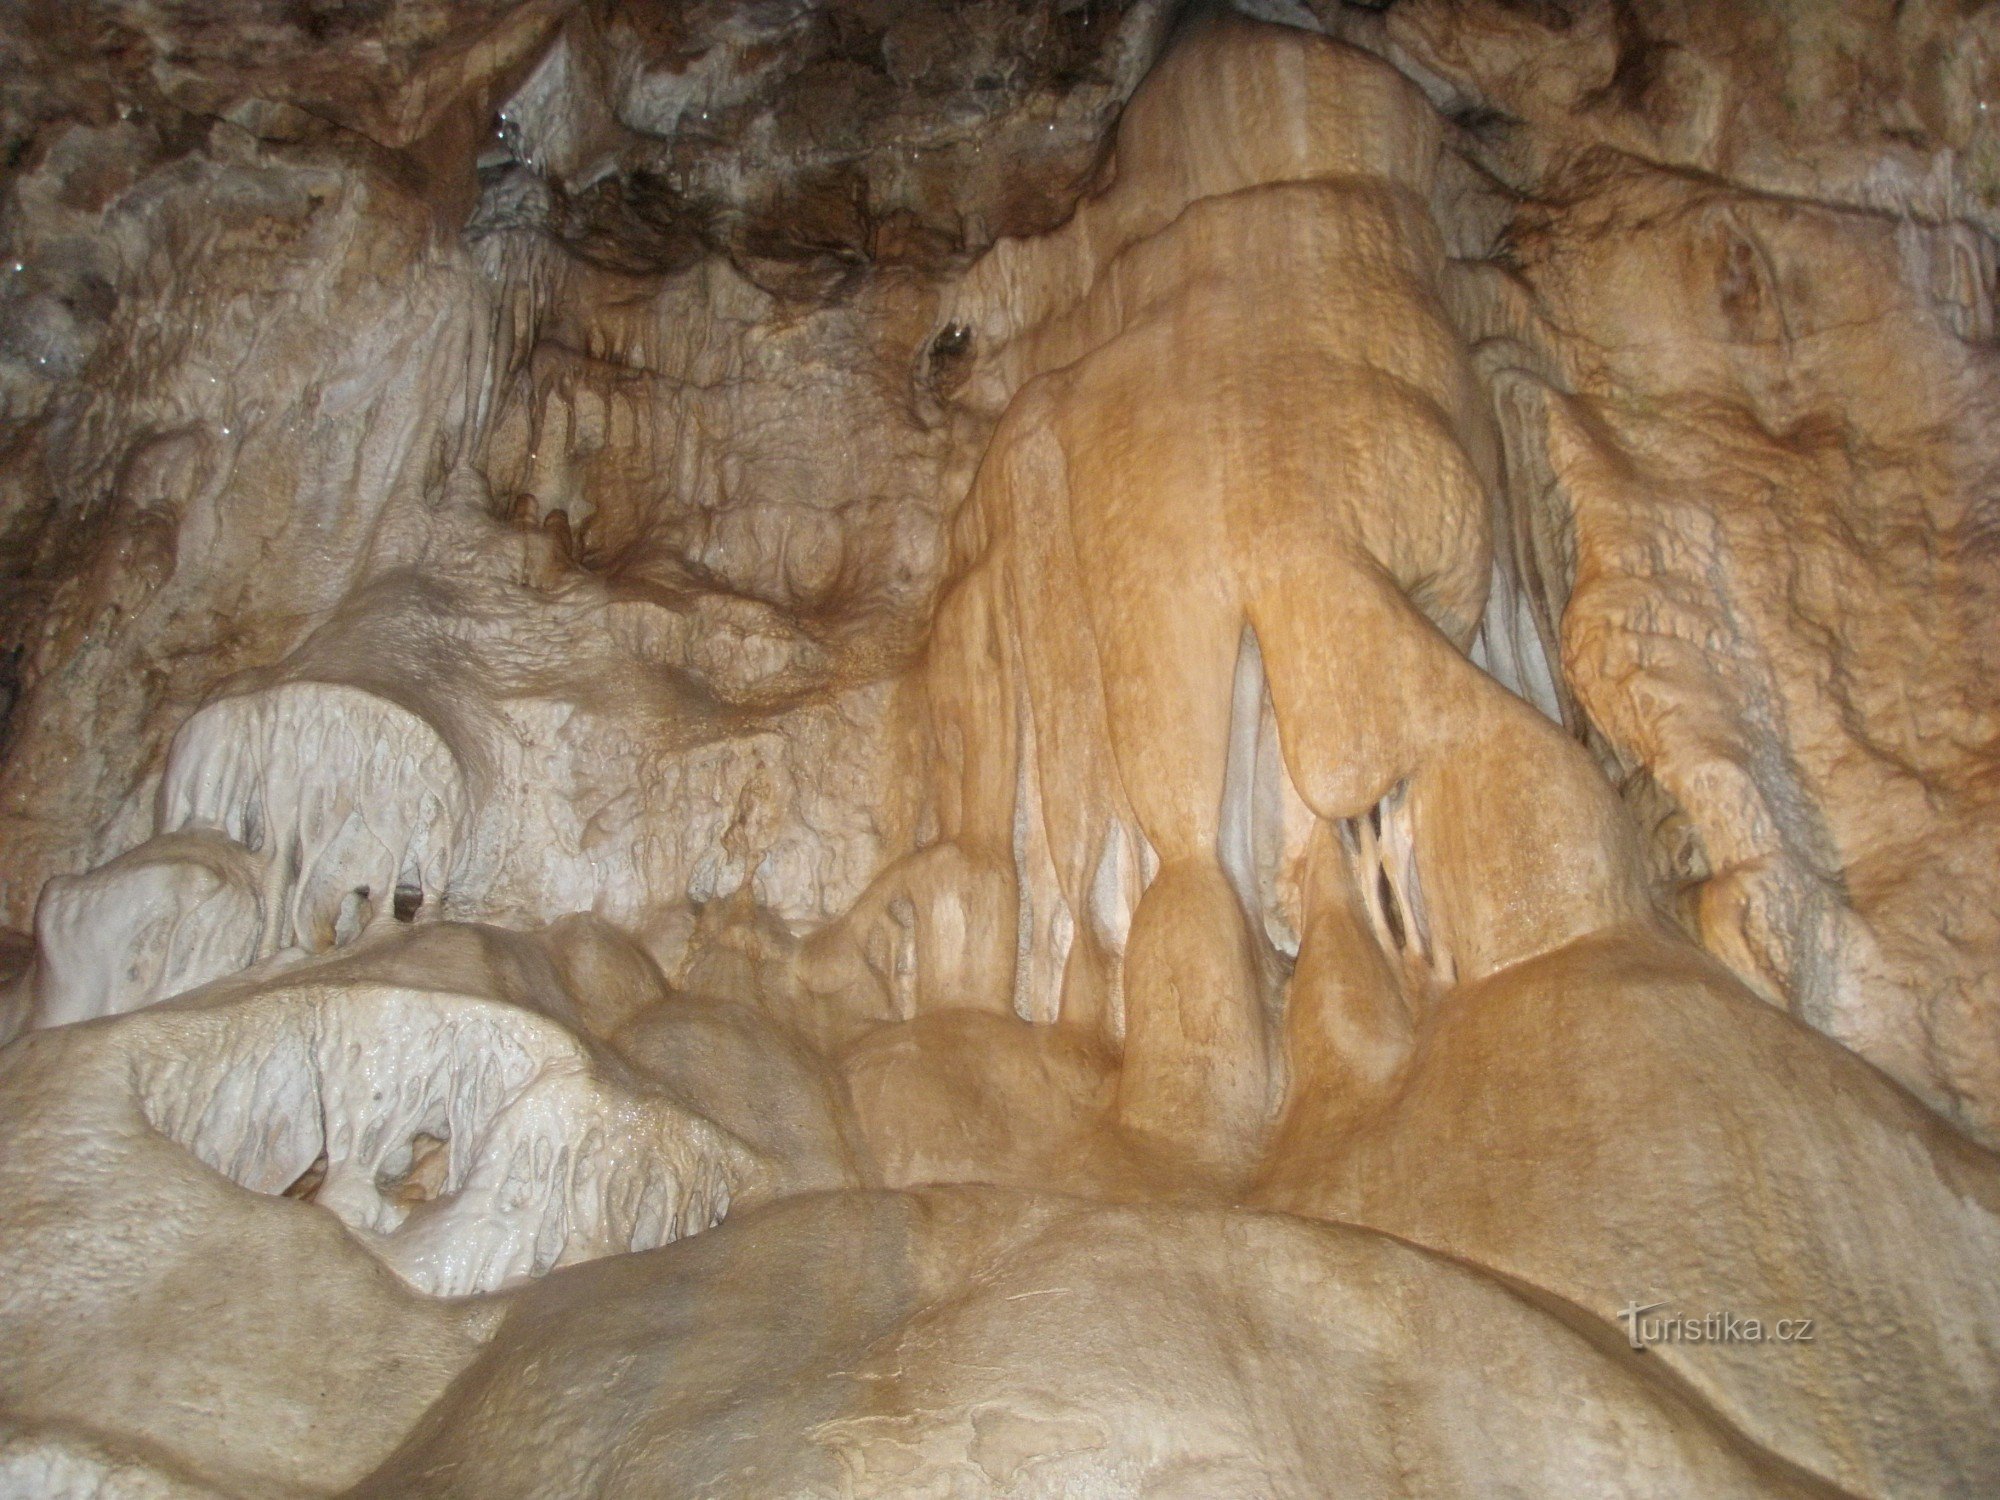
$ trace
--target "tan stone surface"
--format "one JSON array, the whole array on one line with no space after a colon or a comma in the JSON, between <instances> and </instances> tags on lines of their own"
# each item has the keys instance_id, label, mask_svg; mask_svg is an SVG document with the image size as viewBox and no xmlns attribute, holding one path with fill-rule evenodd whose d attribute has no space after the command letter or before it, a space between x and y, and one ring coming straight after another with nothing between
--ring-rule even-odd
<instances>
[{"instance_id":1,"label":"tan stone surface","mask_svg":"<svg viewBox=\"0 0 2000 1500\"><path fill-rule=\"evenodd\" d=\"M1712 1432L1637 1359L1600 1348L1491 1283L1440 1260L1358 1231L1214 1210L1123 1209L960 1189L912 1195L799 1199L661 1255L607 1263L526 1298L431 1421L357 1495L531 1495L575 1484L574 1454L592 1454L585 1481L594 1492L900 1496L1207 1495L1489 1493L1521 1485L1548 1493L1779 1495L1812 1493ZM1446 1327L1476 1350L1482 1373L1438 1355L1432 1336ZM1552 1399L1574 1414L1558 1428L1536 1415Z\"/></svg>"},{"instance_id":2,"label":"tan stone surface","mask_svg":"<svg viewBox=\"0 0 2000 1500\"><path fill-rule=\"evenodd\" d=\"M1994 11L1960 6L1580 0L1194 5L1014 0L183 4L0 13L0 1496L141 1500L335 1496L1985 1496L2000 1491L2000 822L1996 822Z\"/></svg>"}]
</instances>

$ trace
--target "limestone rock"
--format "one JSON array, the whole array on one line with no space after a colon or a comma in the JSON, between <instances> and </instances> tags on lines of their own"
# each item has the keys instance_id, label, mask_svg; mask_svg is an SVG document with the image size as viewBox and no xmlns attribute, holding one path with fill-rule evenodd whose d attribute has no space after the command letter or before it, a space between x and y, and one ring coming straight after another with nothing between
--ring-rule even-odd
<instances>
[{"instance_id":1,"label":"limestone rock","mask_svg":"<svg viewBox=\"0 0 2000 1500\"><path fill-rule=\"evenodd\" d=\"M263 928L259 882L248 851L224 837L195 833L157 837L85 876L56 877L45 886L37 909L33 1025L58 1025L133 1010L240 971L257 960Z\"/></svg>"},{"instance_id":2,"label":"limestone rock","mask_svg":"<svg viewBox=\"0 0 2000 1500\"><path fill-rule=\"evenodd\" d=\"M2000 695L1996 695L1994 8L1661 0L694 0L109 1L0 10L0 1495L245 1500L276 1496L1986 1496L2000 1491Z\"/></svg>"},{"instance_id":3,"label":"limestone rock","mask_svg":"<svg viewBox=\"0 0 2000 1500\"><path fill-rule=\"evenodd\" d=\"M1444 1261L1359 1231L1214 1210L1097 1207L1028 1196L951 1189L909 1196L830 1197L784 1204L663 1254L601 1264L525 1298L430 1422L356 1495L533 1495L565 1486L579 1454L593 1454L593 1481L609 1496L650 1493L660 1484L691 1493L821 1495L1170 1496L1320 1493L1333 1475L1345 1494L1470 1493L1514 1486L1567 1493L1770 1495L1813 1493L1729 1442L1636 1359L1594 1345L1501 1288ZM1575 1414L1559 1427L1535 1415L1554 1396ZM1382 1425L1373 1392L1394 1390L1398 1420ZM1466 1362L1438 1357L1440 1340L1477 1349ZM1506 1378L1466 1378L1474 1360Z\"/></svg>"}]
</instances>

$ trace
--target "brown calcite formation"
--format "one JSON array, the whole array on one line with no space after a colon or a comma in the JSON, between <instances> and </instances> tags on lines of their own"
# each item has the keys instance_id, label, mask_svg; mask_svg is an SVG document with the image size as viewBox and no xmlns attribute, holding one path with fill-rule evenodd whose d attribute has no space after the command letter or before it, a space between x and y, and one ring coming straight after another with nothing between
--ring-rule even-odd
<instances>
[{"instance_id":1,"label":"brown calcite formation","mask_svg":"<svg viewBox=\"0 0 2000 1500\"><path fill-rule=\"evenodd\" d=\"M2000 808L1991 789L1996 720L1983 692L1996 656L1980 559L1988 460L1977 437L2000 391L1978 340L1991 337L1982 249L1964 230L1910 230L1825 209L1729 200L1656 178L1602 188L1602 286L1674 276L1669 324L1656 332L1628 314L1612 314L1622 331L1578 358L1576 398L1545 408L1555 505L1567 505L1576 558L1561 642L1580 705L1625 760L1639 764L1683 809L1695 835L1690 899L1697 933L1755 989L1866 1056L1989 1143L2000 1128L2000 1058L1992 1035L1995 929L1988 850L2000 845ZM1532 251L1555 317L1588 341L1604 314L1588 311L1564 252L1545 240ZM1617 225L1630 211L1661 216L1657 241L1642 252Z\"/></svg>"},{"instance_id":2,"label":"brown calcite formation","mask_svg":"<svg viewBox=\"0 0 2000 1500\"><path fill-rule=\"evenodd\" d=\"M2000 1480L2000 559L1994 445L2000 35L1991 8L1622 0L972 0L535 0L112 4L0 14L0 1495L110 1500L407 1497L1989 1496Z\"/></svg>"}]
</instances>

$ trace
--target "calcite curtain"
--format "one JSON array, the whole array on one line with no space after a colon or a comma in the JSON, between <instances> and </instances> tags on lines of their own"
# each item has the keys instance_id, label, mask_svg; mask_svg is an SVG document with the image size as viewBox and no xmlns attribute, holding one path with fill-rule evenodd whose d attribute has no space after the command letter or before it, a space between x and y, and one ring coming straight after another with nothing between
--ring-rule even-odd
<instances>
[{"instance_id":1,"label":"calcite curtain","mask_svg":"<svg viewBox=\"0 0 2000 1500\"><path fill-rule=\"evenodd\" d=\"M2000 81L2000 7L1868 0L11 0L0 28L0 1495L110 1500L412 1497L1985 1496L2000 1492Z\"/></svg>"}]
</instances>

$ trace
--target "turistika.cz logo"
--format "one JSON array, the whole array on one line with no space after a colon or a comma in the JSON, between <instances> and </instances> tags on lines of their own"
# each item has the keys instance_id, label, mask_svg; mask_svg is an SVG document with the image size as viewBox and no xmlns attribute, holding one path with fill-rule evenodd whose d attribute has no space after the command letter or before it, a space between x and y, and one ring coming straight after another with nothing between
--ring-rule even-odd
<instances>
[{"instance_id":1,"label":"turistika.cz logo","mask_svg":"<svg viewBox=\"0 0 2000 1500\"><path fill-rule=\"evenodd\" d=\"M1629 1304L1616 1315L1626 1330L1632 1348L1642 1352L1657 1344L1779 1343L1786 1344L1812 1343L1815 1335L1814 1318L1782 1318L1773 1320L1714 1311L1698 1317L1660 1311L1670 1306L1664 1301L1645 1305Z\"/></svg>"}]
</instances>

